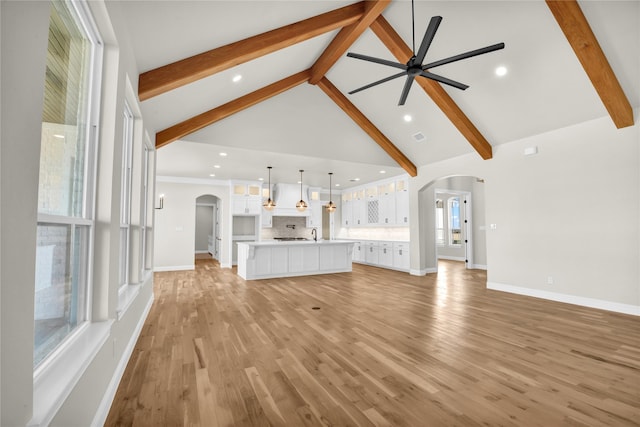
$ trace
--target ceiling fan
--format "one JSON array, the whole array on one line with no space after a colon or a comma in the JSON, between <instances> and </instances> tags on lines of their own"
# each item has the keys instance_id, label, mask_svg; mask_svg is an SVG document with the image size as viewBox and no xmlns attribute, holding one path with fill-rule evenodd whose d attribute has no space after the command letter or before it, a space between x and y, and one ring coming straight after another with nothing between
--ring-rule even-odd
<instances>
[{"instance_id":1,"label":"ceiling fan","mask_svg":"<svg viewBox=\"0 0 640 427\"><path fill-rule=\"evenodd\" d=\"M469 86L464 84L430 72L428 70L436 67L490 52L501 49L505 47L504 43L499 43L482 48L470 51L437 61L425 64L423 62L427 52L434 38L436 32L442 20L441 16L433 16L430 21L417 54L415 52L415 24L413 2L412 0L413 50L413 55L406 64L399 63L365 55L349 52L346 56L393 67L403 71L398 73L374 82L349 92L350 95L400 77L406 76L406 80L398 105L404 105L409 92L415 78L419 76L434 80L457 88L463 90L467 89Z\"/></svg>"}]
</instances>

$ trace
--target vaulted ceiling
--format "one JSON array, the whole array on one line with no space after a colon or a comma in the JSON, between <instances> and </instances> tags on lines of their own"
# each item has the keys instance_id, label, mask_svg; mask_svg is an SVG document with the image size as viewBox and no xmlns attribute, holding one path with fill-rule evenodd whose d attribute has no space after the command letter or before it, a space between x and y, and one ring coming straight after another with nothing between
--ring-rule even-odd
<instances>
[{"instance_id":1,"label":"vaulted ceiling","mask_svg":"<svg viewBox=\"0 0 640 427\"><path fill-rule=\"evenodd\" d=\"M255 179L266 174L266 166L273 166L272 182L296 182L298 169L306 169L305 183L326 186L327 172L334 171L334 181L345 186L380 178L380 169L390 174L417 174L416 167L473 151L483 159L491 159L493 146L607 115L617 128L633 125L632 108L640 106L640 3L604 1L574 2L457 2L415 1L415 39L419 45L430 18L437 14L444 17L426 58L429 62L499 42L507 44L503 50L441 66L438 73L471 86L465 92L418 77L404 107L396 105L405 80L401 78L349 96L351 90L398 72L392 68L345 57L347 50L403 63L412 55L411 1L265 1L130 1L118 3L127 22L140 75L138 89L147 128L155 133L158 150L158 174L199 178ZM508 69L506 76L498 78L493 72L500 64ZM242 74L242 80L234 84L231 77ZM419 142L414 136L420 132L425 137ZM413 119L408 123L402 119L407 113Z\"/></svg>"}]
</instances>

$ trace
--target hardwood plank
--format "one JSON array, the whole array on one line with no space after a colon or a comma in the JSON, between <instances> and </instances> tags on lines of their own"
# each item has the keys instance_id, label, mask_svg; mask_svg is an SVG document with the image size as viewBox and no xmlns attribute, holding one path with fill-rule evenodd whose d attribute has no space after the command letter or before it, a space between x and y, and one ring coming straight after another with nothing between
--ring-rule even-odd
<instances>
[{"instance_id":1,"label":"hardwood plank","mask_svg":"<svg viewBox=\"0 0 640 427\"><path fill-rule=\"evenodd\" d=\"M358 109L324 76L317 85L348 115L393 159L412 177L417 176L417 167Z\"/></svg>"},{"instance_id":2,"label":"hardwood plank","mask_svg":"<svg viewBox=\"0 0 640 427\"><path fill-rule=\"evenodd\" d=\"M573 0L546 0L546 3L564 34L603 103L615 125L618 129L634 125L633 109L590 26L577 1Z\"/></svg>"},{"instance_id":3,"label":"hardwood plank","mask_svg":"<svg viewBox=\"0 0 640 427\"><path fill-rule=\"evenodd\" d=\"M476 127L458 106L439 83L429 79L423 78L416 78L415 80L440 109L467 140L483 159L487 160L492 158L492 147ZM400 63L406 63L413 54L411 49L397 33L381 14L371 25L370 28L396 58Z\"/></svg>"},{"instance_id":4,"label":"hardwood plank","mask_svg":"<svg viewBox=\"0 0 640 427\"><path fill-rule=\"evenodd\" d=\"M637 317L494 291L486 289L486 272L464 269L464 262L440 261L438 273L420 277L399 272L354 264L352 273L244 282L232 269L222 269L213 261L196 260L196 271L154 273L154 294L156 298L120 384L105 426L260 426L391 425L395 427L431 425L465 425L553 426L560 425L638 426L640 408L640 321Z\"/></svg>"},{"instance_id":5,"label":"hardwood plank","mask_svg":"<svg viewBox=\"0 0 640 427\"><path fill-rule=\"evenodd\" d=\"M156 134L156 148L159 148L221 120L279 94L291 88L308 81L310 70L305 70L262 88L208 111L188 119L161 131Z\"/></svg>"},{"instance_id":6,"label":"hardwood plank","mask_svg":"<svg viewBox=\"0 0 640 427\"><path fill-rule=\"evenodd\" d=\"M285 26L186 58L143 73L139 75L138 96L141 101L145 100L243 63L333 30L355 23L364 14L366 2L359 2Z\"/></svg>"},{"instance_id":7,"label":"hardwood plank","mask_svg":"<svg viewBox=\"0 0 640 427\"><path fill-rule=\"evenodd\" d=\"M391 2L391 0L376 0L365 2L365 9L361 18L355 23L342 28L326 49L323 52L311 68L311 76L309 80L309 84L317 84L320 79L325 76L326 72L344 55L347 50L370 25L384 10Z\"/></svg>"}]
</instances>

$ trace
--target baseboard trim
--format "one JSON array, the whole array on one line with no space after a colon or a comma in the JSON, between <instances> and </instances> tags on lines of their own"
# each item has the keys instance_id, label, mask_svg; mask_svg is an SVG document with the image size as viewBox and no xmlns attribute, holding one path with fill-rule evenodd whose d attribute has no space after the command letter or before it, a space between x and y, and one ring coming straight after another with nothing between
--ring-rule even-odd
<instances>
[{"instance_id":1,"label":"baseboard trim","mask_svg":"<svg viewBox=\"0 0 640 427\"><path fill-rule=\"evenodd\" d=\"M552 292L504 284L492 282L487 282L487 289L534 297L559 302L620 313L629 315L640 316L640 306L613 302L604 300L590 298Z\"/></svg>"},{"instance_id":2,"label":"baseboard trim","mask_svg":"<svg viewBox=\"0 0 640 427\"><path fill-rule=\"evenodd\" d=\"M465 261L465 257L450 256L444 255L438 255L438 259L456 261Z\"/></svg>"},{"instance_id":3,"label":"baseboard trim","mask_svg":"<svg viewBox=\"0 0 640 427\"><path fill-rule=\"evenodd\" d=\"M437 268L428 268L424 269L410 269L409 273L411 274L409 275L422 276L432 273L436 273L437 272Z\"/></svg>"},{"instance_id":4,"label":"baseboard trim","mask_svg":"<svg viewBox=\"0 0 640 427\"><path fill-rule=\"evenodd\" d=\"M487 270L487 266L486 265L472 264L468 266L470 267L468 268L473 269Z\"/></svg>"},{"instance_id":5,"label":"baseboard trim","mask_svg":"<svg viewBox=\"0 0 640 427\"><path fill-rule=\"evenodd\" d=\"M197 250L196 249L195 254L208 254L211 253L207 250Z\"/></svg>"},{"instance_id":6,"label":"baseboard trim","mask_svg":"<svg viewBox=\"0 0 640 427\"><path fill-rule=\"evenodd\" d=\"M195 270L195 266L193 263L192 265L172 266L158 266L154 267L154 272L161 272L174 271Z\"/></svg>"},{"instance_id":7,"label":"baseboard trim","mask_svg":"<svg viewBox=\"0 0 640 427\"><path fill-rule=\"evenodd\" d=\"M99 427L104 425L115 396L118 387L130 358L132 354L147 317L151 309L155 297L151 294L143 313L126 347L113 375L91 424L91 427Z\"/></svg>"}]
</instances>

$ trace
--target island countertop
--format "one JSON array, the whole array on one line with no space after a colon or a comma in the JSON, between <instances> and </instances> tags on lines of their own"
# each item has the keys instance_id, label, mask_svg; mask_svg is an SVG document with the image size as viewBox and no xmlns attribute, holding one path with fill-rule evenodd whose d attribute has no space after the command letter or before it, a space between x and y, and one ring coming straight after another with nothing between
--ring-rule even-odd
<instances>
[{"instance_id":1,"label":"island countertop","mask_svg":"<svg viewBox=\"0 0 640 427\"><path fill-rule=\"evenodd\" d=\"M317 241L311 239L307 240L268 240L248 242L243 242L241 243L251 246L277 246L296 245L294 246L303 245L338 245L348 243L355 243L355 241L343 240L327 240L321 239Z\"/></svg>"},{"instance_id":2,"label":"island countertop","mask_svg":"<svg viewBox=\"0 0 640 427\"><path fill-rule=\"evenodd\" d=\"M335 273L352 271L353 241L339 240L294 240L290 241L271 240L256 242L238 242L238 275L247 280Z\"/></svg>"}]
</instances>

